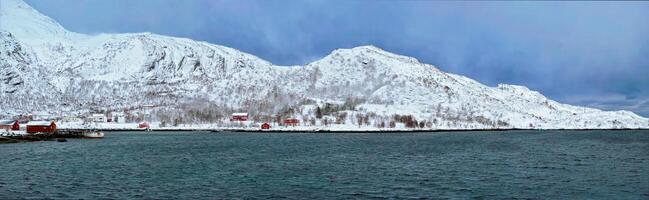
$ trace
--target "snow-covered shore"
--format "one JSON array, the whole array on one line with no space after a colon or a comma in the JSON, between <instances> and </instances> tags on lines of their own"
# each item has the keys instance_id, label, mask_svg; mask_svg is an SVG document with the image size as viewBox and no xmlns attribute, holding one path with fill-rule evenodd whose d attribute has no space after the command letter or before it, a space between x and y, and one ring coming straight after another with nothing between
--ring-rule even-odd
<instances>
[{"instance_id":1,"label":"snow-covered shore","mask_svg":"<svg viewBox=\"0 0 649 200\"><path fill-rule=\"evenodd\" d=\"M23 136L28 134L24 131L10 131L2 129L0 129L0 137L10 137Z\"/></svg>"},{"instance_id":2,"label":"snow-covered shore","mask_svg":"<svg viewBox=\"0 0 649 200\"><path fill-rule=\"evenodd\" d=\"M270 129L261 129L256 123L249 126L241 126L237 127L229 126L220 126L217 124L181 124L177 126L169 126L161 127L159 123L151 123L149 128L139 128L137 123L94 123L85 125L79 122L59 123L58 129L92 129L110 131L197 131L219 131L250 132L260 131L269 132L405 132L450 131L495 131L518 130L648 130L637 128L598 129L586 128L537 128L531 129L505 128L469 128L459 127L429 128L405 128L402 124L394 128L380 128L369 126L361 126L341 124L335 124L327 126L278 126L274 123Z\"/></svg>"}]
</instances>

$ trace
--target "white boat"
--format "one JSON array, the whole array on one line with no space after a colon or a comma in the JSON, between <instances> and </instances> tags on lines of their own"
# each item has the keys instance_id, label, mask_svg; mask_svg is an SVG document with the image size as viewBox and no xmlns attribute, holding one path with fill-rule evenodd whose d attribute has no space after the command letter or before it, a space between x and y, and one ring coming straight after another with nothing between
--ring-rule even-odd
<instances>
[{"instance_id":1,"label":"white boat","mask_svg":"<svg viewBox=\"0 0 649 200\"><path fill-rule=\"evenodd\" d=\"M102 138L104 137L104 133L99 131L85 131L87 132L83 132L83 136L86 138Z\"/></svg>"}]
</instances>

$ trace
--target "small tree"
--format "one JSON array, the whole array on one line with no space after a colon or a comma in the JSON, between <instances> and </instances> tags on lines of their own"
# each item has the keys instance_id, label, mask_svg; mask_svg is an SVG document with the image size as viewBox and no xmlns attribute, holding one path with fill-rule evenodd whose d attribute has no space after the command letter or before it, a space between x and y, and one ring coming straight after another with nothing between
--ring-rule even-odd
<instances>
[{"instance_id":1,"label":"small tree","mask_svg":"<svg viewBox=\"0 0 649 200\"><path fill-rule=\"evenodd\" d=\"M322 117L322 112L320 107L318 106L317 105L316 112L316 117L317 119L321 119Z\"/></svg>"},{"instance_id":2,"label":"small tree","mask_svg":"<svg viewBox=\"0 0 649 200\"><path fill-rule=\"evenodd\" d=\"M363 116L360 114L358 114L356 115L357 119L357 123L359 127L361 127L363 122Z\"/></svg>"},{"instance_id":3,"label":"small tree","mask_svg":"<svg viewBox=\"0 0 649 200\"><path fill-rule=\"evenodd\" d=\"M175 117L173 124L174 127L177 127L182 121L181 117L180 116L176 118Z\"/></svg>"}]
</instances>

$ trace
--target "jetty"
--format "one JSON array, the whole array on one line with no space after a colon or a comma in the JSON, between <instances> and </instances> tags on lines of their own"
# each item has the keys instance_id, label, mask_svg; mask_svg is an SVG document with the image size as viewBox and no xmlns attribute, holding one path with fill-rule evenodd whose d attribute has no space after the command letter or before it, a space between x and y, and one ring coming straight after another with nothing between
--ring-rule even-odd
<instances>
[{"instance_id":1,"label":"jetty","mask_svg":"<svg viewBox=\"0 0 649 200\"><path fill-rule=\"evenodd\" d=\"M58 141L65 138L99 138L97 137L88 137L86 133L93 130L79 129L57 129L56 131L48 133L25 133L6 135L0 136L0 143L16 143L23 142L44 141Z\"/></svg>"},{"instance_id":2,"label":"jetty","mask_svg":"<svg viewBox=\"0 0 649 200\"><path fill-rule=\"evenodd\" d=\"M0 144L5 143L18 143L22 141L14 139L13 138L0 136Z\"/></svg>"}]
</instances>

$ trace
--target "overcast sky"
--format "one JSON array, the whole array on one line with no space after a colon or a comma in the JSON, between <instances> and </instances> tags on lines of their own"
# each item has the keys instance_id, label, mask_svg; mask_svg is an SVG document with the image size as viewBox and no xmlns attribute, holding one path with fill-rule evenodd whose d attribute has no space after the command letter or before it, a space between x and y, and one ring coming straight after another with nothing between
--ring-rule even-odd
<instances>
[{"instance_id":1,"label":"overcast sky","mask_svg":"<svg viewBox=\"0 0 649 200\"><path fill-rule=\"evenodd\" d=\"M345 1L310 1L266 0L262 1L154 0L27 0L29 4L41 12L53 18L69 30L91 34L99 33L148 32L189 38L232 47L258 56L279 65L305 64L326 55L334 49L371 44L395 53L411 56L449 72L464 75L491 86L501 83L524 85L560 102L595 107L607 110L624 109L649 117L649 2L457 2L357 0Z\"/></svg>"}]
</instances>

